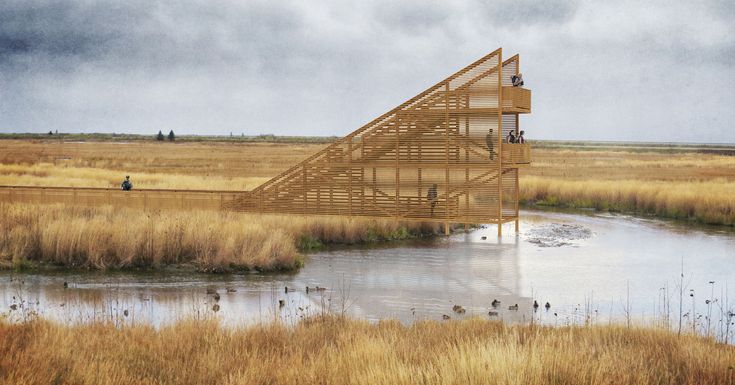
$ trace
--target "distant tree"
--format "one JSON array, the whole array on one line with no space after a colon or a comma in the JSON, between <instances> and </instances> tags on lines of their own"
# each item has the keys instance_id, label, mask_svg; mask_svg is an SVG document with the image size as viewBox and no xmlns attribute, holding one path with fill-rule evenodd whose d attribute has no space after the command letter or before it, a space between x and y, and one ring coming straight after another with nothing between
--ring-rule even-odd
<instances>
[{"instance_id":1,"label":"distant tree","mask_svg":"<svg viewBox=\"0 0 735 385\"><path fill-rule=\"evenodd\" d=\"M49 130L48 135L53 135L53 133L54 132L50 131Z\"/></svg>"},{"instance_id":2,"label":"distant tree","mask_svg":"<svg viewBox=\"0 0 735 385\"><path fill-rule=\"evenodd\" d=\"M172 129L168 135L168 140L170 141L174 141L175 139L175 135Z\"/></svg>"},{"instance_id":3,"label":"distant tree","mask_svg":"<svg viewBox=\"0 0 735 385\"><path fill-rule=\"evenodd\" d=\"M156 137L156 138L158 141L162 141L164 140L164 136L160 130L159 131L159 132Z\"/></svg>"}]
</instances>

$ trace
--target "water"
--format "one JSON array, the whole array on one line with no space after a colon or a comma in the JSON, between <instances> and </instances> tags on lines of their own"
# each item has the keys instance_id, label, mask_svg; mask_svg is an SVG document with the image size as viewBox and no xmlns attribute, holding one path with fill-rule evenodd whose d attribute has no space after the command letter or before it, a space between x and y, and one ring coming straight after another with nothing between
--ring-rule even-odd
<instances>
[{"instance_id":1,"label":"water","mask_svg":"<svg viewBox=\"0 0 735 385\"><path fill-rule=\"evenodd\" d=\"M200 274L174 269L156 273L22 273L0 272L0 313L15 320L35 314L65 322L83 322L105 318L114 322L164 324L186 317L219 318L229 324L244 324L280 318L291 323L307 315L328 311L370 320L395 317L406 323L422 319L463 318L473 316L497 318L512 322L529 321L531 317L545 323L560 324L579 322L588 317L598 321L627 319L627 313L637 320L659 316L667 301L678 319L678 292L676 288L683 266L685 286L683 312L707 315L708 307L705 302L714 290L715 305L724 305L727 284L735 285L735 232L722 228L688 227L671 222L605 214L573 214L531 211L522 213L521 234L512 234L512 224L505 227L506 234L498 240L494 226L448 237L367 248L343 248L310 254L305 267L296 273L220 275ZM535 298L542 305L535 313L531 306ZM461 305L465 314L453 312L453 305ZM490 303L495 299L502 303L495 308ZM547 301L552 306L548 311L542 307ZM508 310L514 304L519 304L519 310ZM710 312L722 314L714 305Z\"/></svg>"}]
</instances>

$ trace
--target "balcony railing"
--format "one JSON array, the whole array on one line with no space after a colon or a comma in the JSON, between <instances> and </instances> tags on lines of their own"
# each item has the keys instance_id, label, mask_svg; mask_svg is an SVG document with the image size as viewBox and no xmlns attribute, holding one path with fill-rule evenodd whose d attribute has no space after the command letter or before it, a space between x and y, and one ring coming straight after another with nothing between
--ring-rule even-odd
<instances>
[{"instance_id":1,"label":"balcony railing","mask_svg":"<svg viewBox=\"0 0 735 385\"><path fill-rule=\"evenodd\" d=\"M523 144L509 143L502 143L502 164L509 164L522 165L531 163L531 146L527 143Z\"/></svg>"},{"instance_id":2,"label":"balcony railing","mask_svg":"<svg viewBox=\"0 0 735 385\"><path fill-rule=\"evenodd\" d=\"M503 112L514 113L531 113L531 90L519 87L505 86L502 89L502 104Z\"/></svg>"}]
</instances>

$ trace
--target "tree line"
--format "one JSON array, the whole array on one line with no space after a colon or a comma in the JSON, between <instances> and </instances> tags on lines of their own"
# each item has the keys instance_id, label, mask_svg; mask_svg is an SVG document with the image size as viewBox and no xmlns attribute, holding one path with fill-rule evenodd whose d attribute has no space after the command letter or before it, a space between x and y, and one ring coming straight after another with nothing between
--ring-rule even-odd
<instances>
[{"instance_id":1,"label":"tree line","mask_svg":"<svg viewBox=\"0 0 735 385\"><path fill-rule=\"evenodd\" d=\"M166 137L164 135L160 129L156 137L157 141L164 141ZM175 139L175 135L173 131L174 130L171 130L168 135L168 140L173 142Z\"/></svg>"}]
</instances>

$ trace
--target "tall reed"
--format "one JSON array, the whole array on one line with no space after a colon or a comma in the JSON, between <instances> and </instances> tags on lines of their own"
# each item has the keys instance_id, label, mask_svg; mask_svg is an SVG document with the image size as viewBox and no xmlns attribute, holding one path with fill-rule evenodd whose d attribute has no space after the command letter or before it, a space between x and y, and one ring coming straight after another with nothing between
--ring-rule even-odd
<instances>
[{"instance_id":1,"label":"tall reed","mask_svg":"<svg viewBox=\"0 0 735 385\"><path fill-rule=\"evenodd\" d=\"M404 238L437 232L437 226L417 223L400 223L389 221L323 217L311 218L200 211L176 212L109 208L86 208L58 205L0 204L0 265L18 267L37 263L94 269L137 267L159 267L164 265L190 263L205 271L220 271L232 269L257 269L262 270L293 269L301 264L300 249L331 243L348 244Z\"/></svg>"},{"instance_id":2,"label":"tall reed","mask_svg":"<svg viewBox=\"0 0 735 385\"><path fill-rule=\"evenodd\" d=\"M520 195L525 202L551 206L590 207L602 210L614 210L658 215L662 217L688 219L710 224L735 225L735 181L720 179L703 181L607 180L592 179L588 180L565 180L554 178L528 176L522 179Z\"/></svg>"},{"instance_id":3,"label":"tall reed","mask_svg":"<svg viewBox=\"0 0 735 385\"><path fill-rule=\"evenodd\" d=\"M554 328L531 325L511 325L478 319L446 322L424 321L405 326L396 321L373 323L324 316L289 326L276 323L240 328L225 328L213 320L190 320L157 329L141 325L116 327L112 324L58 325L43 320L11 325L0 320L0 383L21 385L46 383L132 384L396 384L616 384L735 384L735 348L701 337L686 335L680 337L666 330L630 328L615 326L563 327Z\"/></svg>"}]
</instances>

